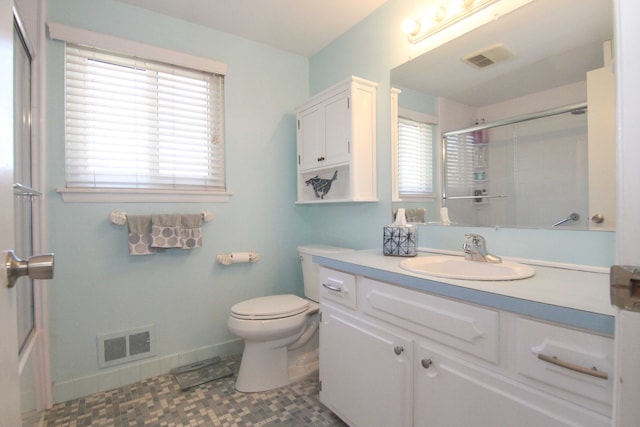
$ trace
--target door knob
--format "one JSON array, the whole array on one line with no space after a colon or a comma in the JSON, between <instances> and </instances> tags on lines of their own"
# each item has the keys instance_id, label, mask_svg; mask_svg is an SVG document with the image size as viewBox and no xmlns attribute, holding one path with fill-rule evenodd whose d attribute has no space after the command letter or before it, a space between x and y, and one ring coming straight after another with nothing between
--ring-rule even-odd
<instances>
[{"instance_id":1,"label":"door knob","mask_svg":"<svg viewBox=\"0 0 640 427\"><path fill-rule=\"evenodd\" d=\"M49 279L53 278L54 266L54 254L45 254L32 256L27 260L20 260L13 251L8 251L6 256L5 263L9 288L14 287L18 278L24 276L28 276L32 279Z\"/></svg>"}]
</instances>

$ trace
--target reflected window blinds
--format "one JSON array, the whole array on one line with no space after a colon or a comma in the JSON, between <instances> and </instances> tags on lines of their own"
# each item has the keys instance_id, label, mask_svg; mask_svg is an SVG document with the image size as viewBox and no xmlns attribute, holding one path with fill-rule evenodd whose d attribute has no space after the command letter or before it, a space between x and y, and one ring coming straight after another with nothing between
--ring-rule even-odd
<instances>
[{"instance_id":1,"label":"reflected window blinds","mask_svg":"<svg viewBox=\"0 0 640 427\"><path fill-rule=\"evenodd\" d=\"M398 191L401 196L418 196L431 195L433 191L433 139L434 125L399 117L398 122Z\"/></svg>"}]
</instances>

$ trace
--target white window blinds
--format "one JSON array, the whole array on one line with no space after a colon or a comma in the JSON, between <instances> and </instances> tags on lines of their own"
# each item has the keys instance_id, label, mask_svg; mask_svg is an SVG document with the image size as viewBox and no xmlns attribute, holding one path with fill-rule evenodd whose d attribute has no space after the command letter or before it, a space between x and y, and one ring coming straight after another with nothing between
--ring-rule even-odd
<instances>
[{"instance_id":1,"label":"white window blinds","mask_svg":"<svg viewBox=\"0 0 640 427\"><path fill-rule=\"evenodd\" d=\"M466 133L446 137L447 184L447 192L448 196L469 196L473 194L474 186L474 155L476 155L476 144L472 133Z\"/></svg>"},{"instance_id":2,"label":"white window blinds","mask_svg":"<svg viewBox=\"0 0 640 427\"><path fill-rule=\"evenodd\" d=\"M216 191L225 191L223 124L223 76L216 74L70 44L66 45L66 145L65 166L67 187L138 189L175 189Z\"/></svg>"},{"instance_id":3,"label":"white window blinds","mask_svg":"<svg viewBox=\"0 0 640 427\"><path fill-rule=\"evenodd\" d=\"M413 196L430 195L433 191L433 139L434 125L399 117L398 122L398 191L401 196Z\"/></svg>"}]
</instances>

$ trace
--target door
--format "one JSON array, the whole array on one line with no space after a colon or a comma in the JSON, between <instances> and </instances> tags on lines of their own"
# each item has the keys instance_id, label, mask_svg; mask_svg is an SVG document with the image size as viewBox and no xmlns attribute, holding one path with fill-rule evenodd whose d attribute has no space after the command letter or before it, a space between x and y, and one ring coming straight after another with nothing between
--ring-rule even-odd
<instances>
[{"instance_id":1,"label":"door","mask_svg":"<svg viewBox=\"0 0 640 427\"><path fill-rule=\"evenodd\" d=\"M0 413L0 426L19 426L21 422L18 365L18 351L16 289L8 287L5 261L8 251L14 248L14 230L13 169L13 51L13 5L11 0L0 0L0 207L0 335L2 343L0 347Z\"/></svg>"},{"instance_id":2,"label":"door","mask_svg":"<svg viewBox=\"0 0 640 427\"><path fill-rule=\"evenodd\" d=\"M320 400L349 424L354 426L371 427L407 427L412 425L412 379L411 374L412 342L409 338L403 337L352 316L322 301L321 306L322 318L320 334L320 377L321 385Z\"/></svg>"},{"instance_id":3,"label":"door","mask_svg":"<svg viewBox=\"0 0 640 427\"><path fill-rule=\"evenodd\" d=\"M44 401L35 394L42 392L47 382L42 369L43 364L42 333L38 334L35 328L33 279L47 279L53 276L53 255L32 256L33 245L32 224L33 202L41 194L31 188L31 62L33 55L22 21L18 16L11 1L0 0L0 98L0 314L0 426L38 425ZM16 257L16 253L23 258L29 258L26 262ZM34 385L41 386L37 391Z\"/></svg>"},{"instance_id":4,"label":"door","mask_svg":"<svg viewBox=\"0 0 640 427\"><path fill-rule=\"evenodd\" d=\"M350 106L350 92L343 92L324 102L323 105L324 127L324 152L323 154L325 158L324 165L328 166L330 165L348 162L350 158L351 128L352 124Z\"/></svg>"},{"instance_id":5,"label":"door","mask_svg":"<svg viewBox=\"0 0 640 427\"><path fill-rule=\"evenodd\" d=\"M631 265L640 266L640 199L638 191L640 184L640 169L637 164L640 157L640 120L640 79L640 47L637 42L640 38L640 27L637 23L637 18L640 14L640 4L635 0L616 0L615 5L615 38L616 100L617 188L618 199L616 233L616 263L620 265ZM619 427L636 426L640 423L640 350L640 313L631 311L619 310L616 317L616 374L614 386L614 425Z\"/></svg>"},{"instance_id":6,"label":"door","mask_svg":"<svg viewBox=\"0 0 640 427\"><path fill-rule=\"evenodd\" d=\"M299 170L304 171L310 169L316 168L322 165L323 147L323 135L322 126L323 120L321 104L317 104L303 111L298 114L298 150L300 157L298 160L299 164Z\"/></svg>"}]
</instances>

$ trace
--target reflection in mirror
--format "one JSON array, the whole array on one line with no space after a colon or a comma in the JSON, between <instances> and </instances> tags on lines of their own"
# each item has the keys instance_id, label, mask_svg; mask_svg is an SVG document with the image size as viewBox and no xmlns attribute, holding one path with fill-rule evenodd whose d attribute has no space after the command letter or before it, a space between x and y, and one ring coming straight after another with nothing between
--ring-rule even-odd
<instances>
[{"instance_id":1,"label":"reflection in mirror","mask_svg":"<svg viewBox=\"0 0 640 427\"><path fill-rule=\"evenodd\" d=\"M427 208L426 222L441 221L440 210L443 195L452 222L462 225L611 230L615 227L614 79L611 70L611 42L613 35L612 3L608 0L533 0L523 6L415 58L391 71L391 85L401 91L398 96L398 111L412 110L437 116L439 134L457 133L461 139L465 129L582 103L588 104L587 114L560 114L510 125L476 129L467 139L484 135L488 138L484 145L468 141L457 148L468 151L468 169L451 169L451 160L445 171L438 162L442 157L440 141L434 143L435 175L437 193L433 200L416 204ZM462 59L482 53L491 59L496 48L508 50L513 56L486 67L478 67ZM488 167L484 170L473 163L480 155ZM472 197L452 200L451 196ZM410 205L394 203L394 207Z\"/></svg>"},{"instance_id":2,"label":"reflection in mirror","mask_svg":"<svg viewBox=\"0 0 640 427\"><path fill-rule=\"evenodd\" d=\"M588 165L586 104L583 103L475 127L469 129L444 133L442 141L444 172L442 204L447 207L450 222L480 226L490 226L497 224L507 227L530 228L569 227L573 229L588 229Z\"/></svg>"}]
</instances>

